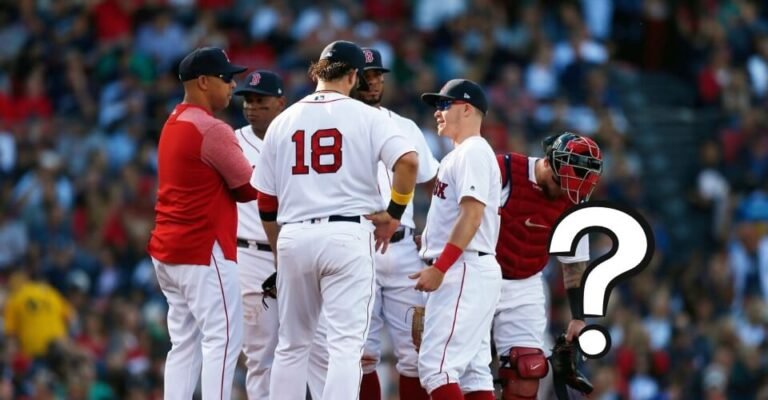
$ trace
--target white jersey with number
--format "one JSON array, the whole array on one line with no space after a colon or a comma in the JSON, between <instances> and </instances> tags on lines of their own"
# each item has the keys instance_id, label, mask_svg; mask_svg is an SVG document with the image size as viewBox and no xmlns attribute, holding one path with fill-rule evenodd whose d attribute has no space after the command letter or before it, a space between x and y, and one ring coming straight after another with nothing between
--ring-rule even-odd
<instances>
[{"instance_id":1,"label":"white jersey with number","mask_svg":"<svg viewBox=\"0 0 768 400\"><path fill-rule=\"evenodd\" d=\"M501 193L501 176L495 154L485 139L479 136L474 136L466 139L443 158L439 167L425 229L422 236L421 258L426 259L439 257L459 216L461 199L468 196L485 204L481 225L465 250L494 254L500 227L500 217L499 212Z\"/></svg>"},{"instance_id":2,"label":"white jersey with number","mask_svg":"<svg viewBox=\"0 0 768 400\"><path fill-rule=\"evenodd\" d=\"M369 214L381 210L381 197L376 183L378 166L380 159L390 171L398 159L404 154L416 150L384 113L338 92L321 91L313 93L291 106L273 120L267 131L261 158L257 164L252 183L259 191L278 198L277 223L282 224L336 215L353 216Z\"/></svg>"},{"instance_id":3,"label":"white jersey with number","mask_svg":"<svg viewBox=\"0 0 768 400\"><path fill-rule=\"evenodd\" d=\"M422 183L427 182L435 176L439 164L432 154L430 149L427 144L422 132L412 120L403 117L392 111L382 107L379 110L393 120L396 126L407 138L415 147L419 158L419 164L416 183ZM393 172L385 166L383 162L379 162L378 173L378 182L383 201L383 208L387 207L391 198L391 188L393 176ZM415 229L413 205L413 200L411 200L408 205L401 219L401 225Z\"/></svg>"},{"instance_id":4,"label":"white jersey with number","mask_svg":"<svg viewBox=\"0 0 768 400\"><path fill-rule=\"evenodd\" d=\"M245 203L237 202L238 217L237 237L244 239L267 243L267 238L262 225L256 201L252 201ZM255 167L261 154L261 149L263 145L263 141L254 134L251 125L235 130L235 134L246 158L252 167Z\"/></svg>"}]
</instances>

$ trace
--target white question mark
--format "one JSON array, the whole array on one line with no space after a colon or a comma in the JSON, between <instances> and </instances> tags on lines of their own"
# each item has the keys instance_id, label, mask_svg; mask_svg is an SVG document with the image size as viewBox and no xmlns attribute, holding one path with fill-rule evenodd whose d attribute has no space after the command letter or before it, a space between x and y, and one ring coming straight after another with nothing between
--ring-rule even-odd
<instances>
[{"instance_id":1,"label":"white question mark","mask_svg":"<svg viewBox=\"0 0 768 400\"><path fill-rule=\"evenodd\" d=\"M620 204L604 201L593 201L575 206L563 214L555 226L550 240L549 251L551 255L570 256L574 254L580 238L590 232L602 232L611 237L613 244L611 251L594 261L586 270L581 283L583 295L583 310L586 317L604 317L610 292L621 277L625 279L639 272L649 263L654 251L654 240L652 231L650 226L637 211ZM611 342L609 333L603 326L593 324L585 327L580 333L578 343L583 354L590 358L600 358L610 350Z\"/></svg>"}]
</instances>

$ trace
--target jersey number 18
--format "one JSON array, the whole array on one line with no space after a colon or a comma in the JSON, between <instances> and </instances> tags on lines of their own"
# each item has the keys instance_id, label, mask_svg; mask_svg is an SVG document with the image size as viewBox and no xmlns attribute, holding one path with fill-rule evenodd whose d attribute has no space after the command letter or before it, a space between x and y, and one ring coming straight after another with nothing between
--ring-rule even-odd
<instances>
[{"instance_id":1,"label":"jersey number 18","mask_svg":"<svg viewBox=\"0 0 768 400\"><path fill-rule=\"evenodd\" d=\"M315 172L320 174L337 172L342 165L342 135L336 128L316 130L311 136L311 167ZM292 175L308 174L309 170L305 160L304 150L305 148L305 130L298 130L292 136L292 140L295 144L296 156L296 160L295 164L292 168ZM327 155L332 157L332 162L329 164L321 164L320 160L322 155ZM328 138L332 140L332 144L321 144L321 139Z\"/></svg>"}]
</instances>

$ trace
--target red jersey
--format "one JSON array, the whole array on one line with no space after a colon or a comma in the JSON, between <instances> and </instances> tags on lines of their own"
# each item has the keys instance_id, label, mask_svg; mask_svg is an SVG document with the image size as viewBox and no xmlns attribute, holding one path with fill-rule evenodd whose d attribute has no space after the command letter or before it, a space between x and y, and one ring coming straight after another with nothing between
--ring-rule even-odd
<instances>
[{"instance_id":1,"label":"red jersey","mask_svg":"<svg viewBox=\"0 0 768 400\"><path fill-rule=\"evenodd\" d=\"M151 235L147 250L152 257L167 264L184 264L209 265L214 241L218 241L227 260L236 261L237 207L232 190L249 182L252 168L245 158L231 127L200 107L188 104L180 104L173 111L163 127L158 148L158 190L155 211L155 227Z\"/></svg>"},{"instance_id":2,"label":"red jersey","mask_svg":"<svg viewBox=\"0 0 768 400\"><path fill-rule=\"evenodd\" d=\"M572 205L567 195L555 200L548 199L538 185L534 183L528 157L517 153L496 155L502 175L502 187L509 190L508 198L501 208L501 227L496 249L497 259L502 269L502 276L506 279L524 279L537 273L545 268L549 257L548 246L553 227L563 212Z\"/></svg>"}]
</instances>

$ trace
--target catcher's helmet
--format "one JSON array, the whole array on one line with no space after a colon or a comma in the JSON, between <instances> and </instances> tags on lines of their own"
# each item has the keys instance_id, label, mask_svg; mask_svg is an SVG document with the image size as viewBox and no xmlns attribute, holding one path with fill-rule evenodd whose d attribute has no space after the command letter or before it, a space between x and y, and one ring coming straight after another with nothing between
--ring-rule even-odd
<instances>
[{"instance_id":1,"label":"catcher's helmet","mask_svg":"<svg viewBox=\"0 0 768 400\"><path fill-rule=\"evenodd\" d=\"M598 183L602 170L602 154L597 144L589 138L567 132L562 134L548 137L542 142L545 153L556 179L560 184L562 190L566 192L570 200L575 204L587 201Z\"/></svg>"}]
</instances>

